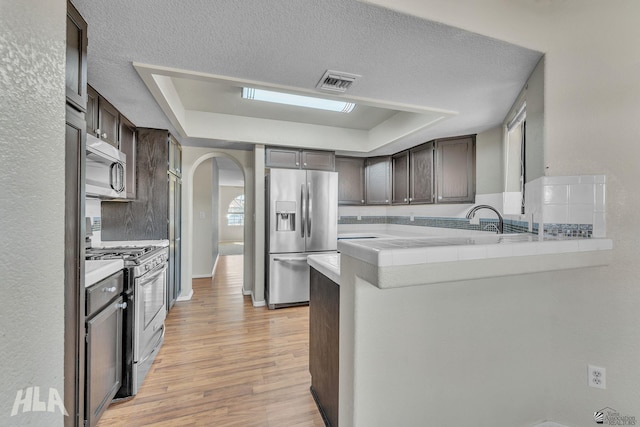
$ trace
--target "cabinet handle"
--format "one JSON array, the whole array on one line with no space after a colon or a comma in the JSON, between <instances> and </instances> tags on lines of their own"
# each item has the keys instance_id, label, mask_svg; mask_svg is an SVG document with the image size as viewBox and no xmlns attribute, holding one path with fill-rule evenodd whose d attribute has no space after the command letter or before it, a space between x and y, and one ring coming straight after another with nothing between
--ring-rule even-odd
<instances>
[{"instance_id":1,"label":"cabinet handle","mask_svg":"<svg viewBox=\"0 0 640 427\"><path fill-rule=\"evenodd\" d=\"M106 292L111 293L115 292L117 288L114 285L113 287L105 288L103 288L103 292Z\"/></svg>"},{"instance_id":2,"label":"cabinet handle","mask_svg":"<svg viewBox=\"0 0 640 427\"><path fill-rule=\"evenodd\" d=\"M299 166L299 162L296 162L296 166Z\"/></svg>"},{"instance_id":3,"label":"cabinet handle","mask_svg":"<svg viewBox=\"0 0 640 427\"><path fill-rule=\"evenodd\" d=\"M365 202L365 200L361 200L361 203L364 204Z\"/></svg>"},{"instance_id":4,"label":"cabinet handle","mask_svg":"<svg viewBox=\"0 0 640 427\"><path fill-rule=\"evenodd\" d=\"M404 198L404 202L407 202L407 198Z\"/></svg>"},{"instance_id":5,"label":"cabinet handle","mask_svg":"<svg viewBox=\"0 0 640 427\"><path fill-rule=\"evenodd\" d=\"M107 138L107 133L102 133L101 137L105 139Z\"/></svg>"},{"instance_id":6,"label":"cabinet handle","mask_svg":"<svg viewBox=\"0 0 640 427\"><path fill-rule=\"evenodd\" d=\"M128 305L127 302L122 302L124 303L120 303L116 304L116 308L119 309L126 309Z\"/></svg>"},{"instance_id":7,"label":"cabinet handle","mask_svg":"<svg viewBox=\"0 0 640 427\"><path fill-rule=\"evenodd\" d=\"M386 198L385 203L388 203L390 201L387 199Z\"/></svg>"},{"instance_id":8,"label":"cabinet handle","mask_svg":"<svg viewBox=\"0 0 640 427\"><path fill-rule=\"evenodd\" d=\"M94 133L96 136L100 136L100 134L101 130L98 128L96 129L94 129Z\"/></svg>"},{"instance_id":9,"label":"cabinet handle","mask_svg":"<svg viewBox=\"0 0 640 427\"><path fill-rule=\"evenodd\" d=\"M409 200L410 202L414 199L410 197Z\"/></svg>"},{"instance_id":10,"label":"cabinet handle","mask_svg":"<svg viewBox=\"0 0 640 427\"><path fill-rule=\"evenodd\" d=\"M302 165L307 166L307 163L306 162Z\"/></svg>"}]
</instances>

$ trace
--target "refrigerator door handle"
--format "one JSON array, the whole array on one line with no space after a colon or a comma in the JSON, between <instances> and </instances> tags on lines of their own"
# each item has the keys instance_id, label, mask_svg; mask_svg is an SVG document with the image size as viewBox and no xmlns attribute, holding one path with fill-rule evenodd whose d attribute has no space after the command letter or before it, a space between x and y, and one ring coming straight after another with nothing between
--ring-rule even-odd
<instances>
[{"instance_id":1,"label":"refrigerator door handle","mask_svg":"<svg viewBox=\"0 0 640 427\"><path fill-rule=\"evenodd\" d=\"M307 221L307 233L308 237L311 237L311 230L312 222L311 224L312 211L311 190L311 183L307 181L307 211L306 215Z\"/></svg>"},{"instance_id":2,"label":"refrigerator door handle","mask_svg":"<svg viewBox=\"0 0 640 427\"><path fill-rule=\"evenodd\" d=\"M307 261L307 258L305 257L286 257L284 258L277 257L273 258L273 261Z\"/></svg>"},{"instance_id":3,"label":"refrigerator door handle","mask_svg":"<svg viewBox=\"0 0 640 427\"><path fill-rule=\"evenodd\" d=\"M300 199L300 203L301 215L300 220L301 228L300 226L301 232L301 238L305 238L306 210L305 205L304 184L301 184Z\"/></svg>"}]
</instances>

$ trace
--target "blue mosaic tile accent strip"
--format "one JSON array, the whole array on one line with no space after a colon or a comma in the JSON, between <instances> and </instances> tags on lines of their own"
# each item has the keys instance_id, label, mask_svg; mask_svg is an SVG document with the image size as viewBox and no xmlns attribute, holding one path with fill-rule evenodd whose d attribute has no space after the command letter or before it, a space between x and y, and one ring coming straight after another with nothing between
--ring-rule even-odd
<instances>
[{"instance_id":1,"label":"blue mosaic tile accent strip","mask_svg":"<svg viewBox=\"0 0 640 427\"><path fill-rule=\"evenodd\" d=\"M585 238L591 238L593 233L593 224L544 224L544 228L543 231L545 236L560 237Z\"/></svg>"},{"instance_id":2,"label":"blue mosaic tile accent strip","mask_svg":"<svg viewBox=\"0 0 640 427\"><path fill-rule=\"evenodd\" d=\"M520 233L529 233L529 226L528 222L524 221L512 220L505 219L503 225L503 231L505 234Z\"/></svg>"},{"instance_id":3,"label":"blue mosaic tile accent strip","mask_svg":"<svg viewBox=\"0 0 640 427\"><path fill-rule=\"evenodd\" d=\"M481 218L479 224L470 224L470 220L465 218L437 217L425 217L415 216L413 222L409 216L361 216L359 221L357 216L341 216L338 222L340 224L388 224L457 229L480 231L492 231L497 232L498 220ZM545 236L581 238L591 238L593 233L593 224L543 224L543 231ZM527 221L522 221L505 219L503 222L503 232L507 234L516 233L529 233L529 225ZM539 223L532 224L532 234L538 234L540 227ZM96 232L96 222L93 227ZM97 227L101 226L98 220Z\"/></svg>"},{"instance_id":4,"label":"blue mosaic tile accent strip","mask_svg":"<svg viewBox=\"0 0 640 427\"><path fill-rule=\"evenodd\" d=\"M386 224L405 225L423 227L431 227L480 231L492 231L497 232L498 223L498 219L480 219L480 224L470 224L470 220L465 218L443 217L425 217L415 216L413 222L409 216L361 216L359 221L356 216L341 216L338 222L340 224ZM528 233L528 222L520 221L504 220L504 233Z\"/></svg>"}]
</instances>

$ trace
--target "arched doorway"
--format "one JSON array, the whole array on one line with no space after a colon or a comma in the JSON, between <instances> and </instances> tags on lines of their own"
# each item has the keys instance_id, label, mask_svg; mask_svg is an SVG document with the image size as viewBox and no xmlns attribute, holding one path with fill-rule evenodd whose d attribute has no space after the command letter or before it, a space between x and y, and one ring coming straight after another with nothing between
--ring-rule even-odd
<instances>
[{"instance_id":1,"label":"arched doorway","mask_svg":"<svg viewBox=\"0 0 640 427\"><path fill-rule=\"evenodd\" d=\"M198 278L211 277L215 272L215 267L220 256L243 256L244 250L244 208L245 186L244 176L241 168L232 159L222 156L215 156L202 161L196 166L193 172L192 222L193 226L192 247L192 278Z\"/></svg>"}]
</instances>

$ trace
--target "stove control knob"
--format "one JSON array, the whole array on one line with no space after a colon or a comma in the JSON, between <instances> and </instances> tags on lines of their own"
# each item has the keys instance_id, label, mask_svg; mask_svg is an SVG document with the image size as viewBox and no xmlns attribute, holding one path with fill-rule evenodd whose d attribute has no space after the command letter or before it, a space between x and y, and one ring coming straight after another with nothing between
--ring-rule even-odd
<instances>
[{"instance_id":1,"label":"stove control knob","mask_svg":"<svg viewBox=\"0 0 640 427\"><path fill-rule=\"evenodd\" d=\"M150 270L150 268L151 268L149 264L145 264L144 268L145 268L146 271Z\"/></svg>"}]
</instances>

